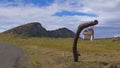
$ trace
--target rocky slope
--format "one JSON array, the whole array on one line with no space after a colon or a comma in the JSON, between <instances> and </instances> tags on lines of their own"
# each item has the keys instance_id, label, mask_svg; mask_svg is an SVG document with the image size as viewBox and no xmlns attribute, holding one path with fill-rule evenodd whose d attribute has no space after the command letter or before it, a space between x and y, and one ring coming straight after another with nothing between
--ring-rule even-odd
<instances>
[{"instance_id":1,"label":"rocky slope","mask_svg":"<svg viewBox=\"0 0 120 68\"><path fill-rule=\"evenodd\" d=\"M55 30L49 31L47 31L48 35L48 37L64 37L62 38L67 37L74 37L74 32L73 32L70 30L66 28L60 28Z\"/></svg>"},{"instance_id":2,"label":"rocky slope","mask_svg":"<svg viewBox=\"0 0 120 68\"><path fill-rule=\"evenodd\" d=\"M73 32L70 30L66 28L62 28L54 30L48 31L39 23L37 22L32 22L34 23L30 23L19 26L11 29L4 32L3 33L3 34L8 33L16 34L17 35L21 35L29 37L63 37L61 38L70 37L74 37L74 32Z\"/></svg>"}]
</instances>

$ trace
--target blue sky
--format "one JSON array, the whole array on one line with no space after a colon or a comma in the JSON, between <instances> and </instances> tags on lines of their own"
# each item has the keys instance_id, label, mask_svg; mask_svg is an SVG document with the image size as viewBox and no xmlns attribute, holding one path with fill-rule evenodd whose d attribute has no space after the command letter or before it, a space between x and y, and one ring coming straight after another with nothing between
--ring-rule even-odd
<instances>
[{"instance_id":1,"label":"blue sky","mask_svg":"<svg viewBox=\"0 0 120 68\"><path fill-rule=\"evenodd\" d=\"M80 12L70 11L66 11L62 10L61 12L58 12L53 15L56 16L61 16L59 17L64 16L73 16L77 15L78 16L88 16L93 17L97 17L97 15L92 13L88 13Z\"/></svg>"},{"instance_id":2,"label":"blue sky","mask_svg":"<svg viewBox=\"0 0 120 68\"><path fill-rule=\"evenodd\" d=\"M79 24L84 23L90 21L92 21L96 19L99 20L99 24L98 25L94 27L95 31L95 37L99 37L102 38L107 37L120 36L120 10L119 8L120 4L120 0L90 0L92 1L86 0L1 0L0 3L0 32L2 32L11 28L24 24L31 22L39 22L48 30L52 30L64 27L68 28L73 31L76 32L77 28Z\"/></svg>"}]
</instances>

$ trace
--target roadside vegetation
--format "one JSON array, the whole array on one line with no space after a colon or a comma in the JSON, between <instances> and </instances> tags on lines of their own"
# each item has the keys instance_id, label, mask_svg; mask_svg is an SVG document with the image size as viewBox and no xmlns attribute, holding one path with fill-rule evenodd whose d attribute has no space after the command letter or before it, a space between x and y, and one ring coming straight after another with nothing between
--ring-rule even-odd
<instances>
[{"instance_id":1,"label":"roadside vegetation","mask_svg":"<svg viewBox=\"0 0 120 68\"><path fill-rule=\"evenodd\" d=\"M19 67L22 68L103 68L105 65L110 64L116 64L119 68L120 66L120 40L116 41L113 41L113 39L97 39L92 41L86 40L80 40L79 38L78 46L78 50L81 55L79 58L79 62L77 63L75 63L73 62L72 51L73 38L37 38L39 37L34 38L30 38L21 36L17 36L12 34L8 34L4 35L0 35L0 42L3 42L16 45L18 47L22 48L25 54L23 60L22 58Z\"/></svg>"}]
</instances>

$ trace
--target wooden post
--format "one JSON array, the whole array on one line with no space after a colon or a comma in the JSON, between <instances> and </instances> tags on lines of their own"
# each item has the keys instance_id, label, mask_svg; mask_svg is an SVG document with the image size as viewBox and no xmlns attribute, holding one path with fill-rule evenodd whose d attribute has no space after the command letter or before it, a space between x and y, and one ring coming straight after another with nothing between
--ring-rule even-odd
<instances>
[{"instance_id":1,"label":"wooden post","mask_svg":"<svg viewBox=\"0 0 120 68\"><path fill-rule=\"evenodd\" d=\"M85 28L96 25L99 23L97 22L99 21L95 20L93 21L79 25L75 36L74 38L73 47L73 52L74 62L78 62L78 57L79 55L77 49L77 44L79 36L82 30Z\"/></svg>"}]
</instances>

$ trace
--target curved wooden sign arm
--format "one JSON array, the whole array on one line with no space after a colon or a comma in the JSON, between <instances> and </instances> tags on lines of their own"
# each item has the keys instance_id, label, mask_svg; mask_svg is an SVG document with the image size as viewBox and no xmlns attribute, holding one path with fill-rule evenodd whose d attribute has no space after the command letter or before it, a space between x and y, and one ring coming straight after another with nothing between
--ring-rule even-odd
<instances>
[{"instance_id":1,"label":"curved wooden sign arm","mask_svg":"<svg viewBox=\"0 0 120 68\"><path fill-rule=\"evenodd\" d=\"M78 57L79 55L77 49L77 44L79 36L82 30L85 28L96 25L99 23L97 22L99 21L95 20L93 21L79 25L75 36L74 39L73 48L73 52L74 62L78 62Z\"/></svg>"}]
</instances>

